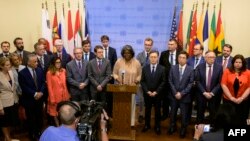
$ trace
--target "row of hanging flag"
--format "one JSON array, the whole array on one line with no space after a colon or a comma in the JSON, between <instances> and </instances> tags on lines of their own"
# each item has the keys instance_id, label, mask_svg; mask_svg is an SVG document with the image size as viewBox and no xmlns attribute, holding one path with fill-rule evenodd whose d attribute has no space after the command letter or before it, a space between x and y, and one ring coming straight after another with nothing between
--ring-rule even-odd
<instances>
[{"instance_id":1,"label":"row of hanging flag","mask_svg":"<svg viewBox=\"0 0 250 141\"><path fill-rule=\"evenodd\" d=\"M192 56L193 54L193 49L196 44L202 44L204 48L204 51L210 50L214 51L217 55L221 55L223 46L225 43L224 33L223 26L221 16L221 3L220 3L218 15L217 24L216 23L216 7L214 4L213 8L213 12L212 19L210 25L210 31L209 28L209 22L208 15L209 3L208 1L205 8L205 3L203 0L202 5L202 10L201 12L199 24L197 24L197 16L198 2L194 4L190 13L190 16L187 29L186 38L186 43L184 43L183 30L183 5L179 15L180 13L179 17L178 28L177 26L176 11L176 7L175 5L173 18L172 22L170 38L176 38L179 44L179 48L185 50Z\"/></svg>"}]
</instances>

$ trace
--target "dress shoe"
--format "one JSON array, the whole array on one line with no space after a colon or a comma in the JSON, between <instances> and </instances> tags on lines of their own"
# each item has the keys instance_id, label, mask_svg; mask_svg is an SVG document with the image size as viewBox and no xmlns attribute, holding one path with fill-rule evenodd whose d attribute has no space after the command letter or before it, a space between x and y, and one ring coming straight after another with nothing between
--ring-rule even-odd
<instances>
[{"instance_id":1,"label":"dress shoe","mask_svg":"<svg viewBox=\"0 0 250 141\"><path fill-rule=\"evenodd\" d=\"M186 128L181 128L180 133L180 138L185 138L186 134Z\"/></svg>"},{"instance_id":2,"label":"dress shoe","mask_svg":"<svg viewBox=\"0 0 250 141\"><path fill-rule=\"evenodd\" d=\"M170 127L168 131L168 134L171 135L176 131L176 127Z\"/></svg>"},{"instance_id":3,"label":"dress shoe","mask_svg":"<svg viewBox=\"0 0 250 141\"><path fill-rule=\"evenodd\" d=\"M161 129L158 127L156 128L155 129L155 133L158 135L162 134L161 133Z\"/></svg>"},{"instance_id":4,"label":"dress shoe","mask_svg":"<svg viewBox=\"0 0 250 141\"><path fill-rule=\"evenodd\" d=\"M143 119L144 119L142 115L140 115L138 119L139 124L140 123L143 123Z\"/></svg>"},{"instance_id":5,"label":"dress shoe","mask_svg":"<svg viewBox=\"0 0 250 141\"><path fill-rule=\"evenodd\" d=\"M149 130L150 128L150 126L144 126L144 129L143 127L142 132L145 132Z\"/></svg>"}]
</instances>

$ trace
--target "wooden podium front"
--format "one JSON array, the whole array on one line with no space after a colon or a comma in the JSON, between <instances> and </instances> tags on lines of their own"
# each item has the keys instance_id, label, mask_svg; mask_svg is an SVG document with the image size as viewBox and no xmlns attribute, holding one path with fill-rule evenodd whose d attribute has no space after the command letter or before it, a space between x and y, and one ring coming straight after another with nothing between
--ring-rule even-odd
<instances>
[{"instance_id":1,"label":"wooden podium front","mask_svg":"<svg viewBox=\"0 0 250 141\"><path fill-rule=\"evenodd\" d=\"M131 129L131 95L136 93L137 91L137 86L135 85L124 85L112 84L108 84L107 87L107 91L113 93L113 116L112 127L109 132L108 137L109 135L109 139L120 140L135 140L135 130L133 129Z\"/></svg>"}]
</instances>

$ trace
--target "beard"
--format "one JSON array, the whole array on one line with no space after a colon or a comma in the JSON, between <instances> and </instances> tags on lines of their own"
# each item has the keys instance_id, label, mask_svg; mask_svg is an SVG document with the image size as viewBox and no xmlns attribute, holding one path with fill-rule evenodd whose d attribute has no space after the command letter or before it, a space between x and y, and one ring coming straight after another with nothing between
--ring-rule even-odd
<instances>
[{"instance_id":1,"label":"beard","mask_svg":"<svg viewBox=\"0 0 250 141\"><path fill-rule=\"evenodd\" d=\"M25 46L20 46L18 47L17 48L18 51L23 51L24 47Z\"/></svg>"}]
</instances>

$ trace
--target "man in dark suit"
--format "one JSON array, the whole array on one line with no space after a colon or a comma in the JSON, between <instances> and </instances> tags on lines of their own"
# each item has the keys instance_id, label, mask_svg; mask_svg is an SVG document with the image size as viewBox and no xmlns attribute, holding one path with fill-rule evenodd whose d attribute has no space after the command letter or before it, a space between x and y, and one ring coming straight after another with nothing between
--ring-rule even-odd
<instances>
[{"instance_id":1,"label":"man in dark suit","mask_svg":"<svg viewBox=\"0 0 250 141\"><path fill-rule=\"evenodd\" d=\"M215 61L216 63L221 65L223 68L223 72L227 67L228 69L231 65L231 62L233 57L231 55L232 50L232 46L229 44L225 44L223 47L223 51L222 56L217 56Z\"/></svg>"},{"instance_id":2,"label":"man in dark suit","mask_svg":"<svg viewBox=\"0 0 250 141\"><path fill-rule=\"evenodd\" d=\"M38 41L38 43L40 43L44 45L45 53L43 53L50 56L54 54L50 51L51 50L49 49L54 47L50 47L50 45L48 41L49 40L47 40L44 38L39 38Z\"/></svg>"},{"instance_id":3,"label":"man in dark suit","mask_svg":"<svg viewBox=\"0 0 250 141\"><path fill-rule=\"evenodd\" d=\"M24 49L23 39L19 37L18 37L16 38L15 38L13 42L16 48L16 51L13 52L16 53L21 57L22 61L22 65L26 65L25 66L27 65L28 57L27 56L31 53L25 50Z\"/></svg>"},{"instance_id":4,"label":"man in dark suit","mask_svg":"<svg viewBox=\"0 0 250 141\"><path fill-rule=\"evenodd\" d=\"M51 59L50 56L45 54L45 49L43 44L38 42L38 44L37 42L34 46L35 54L37 55L38 61L38 67L39 67L43 70L44 74L44 77L46 77L46 75L48 68L50 64Z\"/></svg>"},{"instance_id":5,"label":"man in dark suit","mask_svg":"<svg viewBox=\"0 0 250 141\"><path fill-rule=\"evenodd\" d=\"M192 67L195 73L195 71L196 67L200 64L205 63L205 60L203 56L204 47L200 44L197 44L194 46L193 53L194 56L189 57L187 61L187 65ZM198 94L197 92L197 88L195 76L194 75L194 79L192 88L190 93L191 95L191 99L189 111L189 119L191 119L193 109L193 107L195 111L197 108L197 104L196 102L193 106L193 101L196 101L196 98Z\"/></svg>"},{"instance_id":6,"label":"man in dark suit","mask_svg":"<svg viewBox=\"0 0 250 141\"><path fill-rule=\"evenodd\" d=\"M149 54L153 46L153 40L149 37L144 40L144 50L137 55L136 58L140 63L142 67L142 68L148 64L149 64ZM144 104L142 88L141 87L137 88L139 89L137 95L135 96L139 98L136 99L138 99L137 103L139 107L139 115L138 122L141 123L143 122L144 106L146 104Z\"/></svg>"},{"instance_id":7,"label":"man in dark suit","mask_svg":"<svg viewBox=\"0 0 250 141\"><path fill-rule=\"evenodd\" d=\"M145 103L145 125L142 131L142 132L146 132L150 127L151 109L154 104L155 110L155 131L157 135L161 134L160 123L161 118L160 109L161 105L160 102L162 91L165 85L166 81L165 72L165 68L157 63L158 63L159 54L158 51L150 51L149 56L150 64L145 65L145 68L144 66L142 72L141 85L143 90L143 94Z\"/></svg>"},{"instance_id":8,"label":"man in dark suit","mask_svg":"<svg viewBox=\"0 0 250 141\"><path fill-rule=\"evenodd\" d=\"M197 96L197 122L199 123L203 123L204 121L204 115L206 108L207 104L208 104L209 118L210 123L212 118L213 118L220 103L222 94L221 92L221 88L220 84L223 71L222 66L214 62L216 57L215 53L211 51L207 51L205 55L205 57L206 63L201 64L196 68L197 84L199 94Z\"/></svg>"},{"instance_id":9,"label":"man in dark suit","mask_svg":"<svg viewBox=\"0 0 250 141\"><path fill-rule=\"evenodd\" d=\"M2 53L0 53L0 57L8 57L10 54L9 49L10 51L10 43L7 41L3 41L1 44Z\"/></svg>"},{"instance_id":10,"label":"man in dark suit","mask_svg":"<svg viewBox=\"0 0 250 141\"><path fill-rule=\"evenodd\" d=\"M63 68L66 68L66 64L71 61L72 58L71 57L66 51L63 46L63 41L60 39L56 39L54 45L55 43L55 46L57 50L57 52L52 54L54 55L53 56L54 58L59 57L61 60L61 64Z\"/></svg>"},{"instance_id":11,"label":"man in dark suit","mask_svg":"<svg viewBox=\"0 0 250 141\"><path fill-rule=\"evenodd\" d=\"M74 48L74 53L75 59L71 60L66 66L67 76L67 80L69 87L69 91L71 95L71 99L74 101L78 101L89 100L88 93L88 87L87 87L89 82L87 68L88 70L87 63L88 62L83 61L82 58L83 52L82 48Z\"/></svg>"},{"instance_id":12,"label":"man in dark suit","mask_svg":"<svg viewBox=\"0 0 250 141\"><path fill-rule=\"evenodd\" d=\"M43 72L41 68L37 67L38 63L37 60L37 56L34 54L29 54L27 57L28 61L27 62L27 67L20 71L18 75L18 79L20 86L22 90L22 95L20 99L20 103L24 106L26 115L30 139L33 141L37 138L38 139L41 134L43 123L43 104L42 100L45 87L45 80L43 74Z\"/></svg>"},{"instance_id":13,"label":"man in dark suit","mask_svg":"<svg viewBox=\"0 0 250 141\"><path fill-rule=\"evenodd\" d=\"M112 47L109 46L109 42L110 40L108 36L107 35L103 35L102 37L101 35L101 41L104 51L104 58L108 59L110 62L111 66L111 70L112 72L114 67L116 60L117 62L117 56L116 49ZM108 114L112 117L113 101L113 97L112 93L108 92L107 93L107 108L108 106L107 110ZM113 78L108 82L112 84L114 83L114 79Z\"/></svg>"},{"instance_id":14,"label":"man in dark suit","mask_svg":"<svg viewBox=\"0 0 250 141\"><path fill-rule=\"evenodd\" d=\"M83 56L83 60L85 61L89 61L95 58L95 54L94 53L90 51L91 47L90 42L89 40L83 40L82 42Z\"/></svg>"},{"instance_id":15,"label":"man in dark suit","mask_svg":"<svg viewBox=\"0 0 250 141\"><path fill-rule=\"evenodd\" d=\"M109 46L109 37L107 35L103 35L101 38L101 42L104 49L104 58L108 59L110 61L111 65L111 69L113 70L114 65L117 59L117 55L116 50L115 48Z\"/></svg>"},{"instance_id":16,"label":"man in dark suit","mask_svg":"<svg viewBox=\"0 0 250 141\"><path fill-rule=\"evenodd\" d=\"M178 64L178 57L179 51L177 50L178 44L177 40L173 39L170 39L168 43L168 50L162 52L160 57L159 64L165 67L165 72L166 80L168 80L168 77L171 66ZM165 86L165 90L163 91L167 92L163 94L162 97L162 112L163 110L162 116L162 120L164 120L168 117L169 113L169 101L168 97L169 93L169 86L168 81Z\"/></svg>"},{"instance_id":17,"label":"man in dark suit","mask_svg":"<svg viewBox=\"0 0 250 141\"><path fill-rule=\"evenodd\" d=\"M106 93L105 91L107 83L110 81L111 77L111 66L109 60L105 58L103 58L103 47L99 45L97 45L94 49L94 50L96 57L96 58L91 60L88 64L88 76L90 81L90 85L91 99L102 102L106 103Z\"/></svg>"},{"instance_id":18,"label":"man in dark suit","mask_svg":"<svg viewBox=\"0 0 250 141\"><path fill-rule=\"evenodd\" d=\"M173 134L176 130L177 112L178 108L180 108L181 112L181 124L180 137L183 138L185 137L187 128L188 126L189 118L189 111L191 100L191 96L190 91L192 87L194 77L194 73L193 68L187 65L187 60L188 56L187 52L183 51L182 50L179 54L178 59L179 64L176 65L171 67L169 74L168 82L169 82L171 93L169 96L171 105L170 120L170 126L168 132L169 134Z\"/></svg>"}]
</instances>

